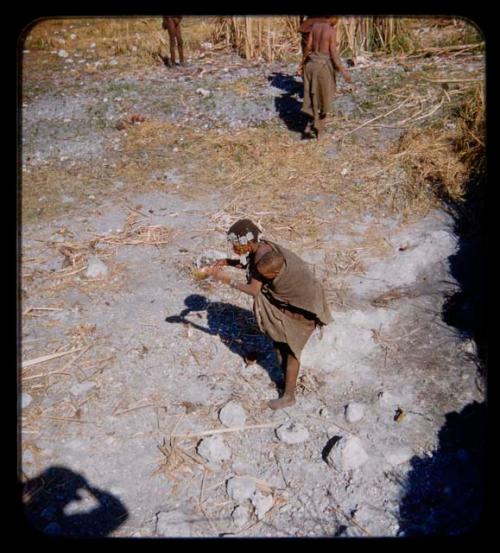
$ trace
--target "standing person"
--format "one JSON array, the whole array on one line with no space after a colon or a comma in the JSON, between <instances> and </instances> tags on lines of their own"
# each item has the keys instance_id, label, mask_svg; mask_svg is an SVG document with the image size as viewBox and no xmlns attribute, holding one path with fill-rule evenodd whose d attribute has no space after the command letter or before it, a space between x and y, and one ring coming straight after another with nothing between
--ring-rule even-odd
<instances>
[{"instance_id":1,"label":"standing person","mask_svg":"<svg viewBox=\"0 0 500 553\"><path fill-rule=\"evenodd\" d=\"M336 26L337 18L331 17L327 21L314 23L311 29L306 46L306 62L304 70L304 99L302 111L313 118L313 128L319 140L323 136L326 123L326 115L330 111L336 89L336 71L340 72L348 83L352 82L350 75L341 62L337 47Z\"/></svg>"},{"instance_id":2,"label":"standing person","mask_svg":"<svg viewBox=\"0 0 500 553\"><path fill-rule=\"evenodd\" d=\"M306 48L311 29L314 23L327 21L327 16L309 16L304 21L304 16L300 16L300 24L298 30L301 36L301 48L302 58L297 71L297 75L303 76L306 59Z\"/></svg>"},{"instance_id":3,"label":"standing person","mask_svg":"<svg viewBox=\"0 0 500 553\"><path fill-rule=\"evenodd\" d=\"M168 31L170 50L170 61L166 56L165 63L169 66L175 66L176 50L176 45L179 53L179 60L181 65L184 65L183 42L180 23L182 19L182 16L163 16L162 28Z\"/></svg>"},{"instance_id":4,"label":"standing person","mask_svg":"<svg viewBox=\"0 0 500 553\"><path fill-rule=\"evenodd\" d=\"M271 409L277 410L294 404L296 384L300 366L300 356L304 347L316 326L326 325L332 320L327 304L323 287L315 278L304 261L291 251L270 241L260 237L261 231L250 219L236 221L229 229L227 235L234 252L240 256L240 260L228 259L220 260L207 269L208 274L217 280L254 297L254 313L260 330L272 340L277 358L285 377L285 385L283 395L279 399L271 400L268 404ZM247 283L232 281L230 276L221 269L225 264L247 270Z\"/></svg>"}]
</instances>

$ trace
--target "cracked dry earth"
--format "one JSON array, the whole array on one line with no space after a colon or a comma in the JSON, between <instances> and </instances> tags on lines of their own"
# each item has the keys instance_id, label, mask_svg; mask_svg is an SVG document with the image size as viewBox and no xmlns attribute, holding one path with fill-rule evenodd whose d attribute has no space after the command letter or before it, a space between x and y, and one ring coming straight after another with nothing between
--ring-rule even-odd
<instances>
[{"instance_id":1,"label":"cracked dry earth","mask_svg":"<svg viewBox=\"0 0 500 553\"><path fill-rule=\"evenodd\" d=\"M145 190L130 185L122 175L85 191L89 183L75 176L59 186L56 197L40 198L38 215L22 221L22 370L20 374L21 467L23 478L37 488L26 496L33 525L48 534L153 537L209 537L388 536L461 532L476 520L481 490L476 449L467 442L442 442L450 427L475 418L484 401L484 386L478 375L474 340L443 320L443 305L460 286L450 272L450 260L460 252L452 216L438 209L410 220L394 215L381 218L369 211L333 209L336 199L324 188L305 195L298 210L312 207L322 230L314 237L293 233L264 217L273 205L265 205L261 213L238 213L228 207L233 199L227 186L204 187L190 179L186 165L169 156L147 171L147 153L143 154L143 178L154 183ZM52 165L83 174L86 166L111 168L125 155L123 134L113 126L129 110L185 127L231 132L271 122L299 148L313 148L278 118L276 98L284 92L271 75L292 75L296 64L252 65L221 54L220 65L204 73L199 61L173 74L163 69L110 70L107 89L90 75L79 89L74 74L60 70L44 79L52 85L25 97L23 108L23 195L27 195L34 172ZM226 254L224 229L243 215L262 219L264 234L294 251L309 263L326 288L334 320L320 335L314 335L304 351L296 405L275 413L265 407L265 401L276 397L279 375L269 341L256 329L250 298L218 283L194 281L189 271L194 261L207 252ZM337 113L348 119L363 98L363 72L375 71L369 64L354 71L357 94L341 93L337 98ZM192 90L222 87L226 80L255 79L253 96L212 94L210 102ZM359 135L368 150L389 148L400 132L384 128ZM388 82L401 68L386 66L378 72ZM258 350L257 363L246 366L243 355ZM324 156L336 156L338 148L333 141ZM53 214L43 207L52 202L59 208ZM95 114L109 122L99 128ZM232 62L240 68L223 71Z\"/></svg>"}]
</instances>

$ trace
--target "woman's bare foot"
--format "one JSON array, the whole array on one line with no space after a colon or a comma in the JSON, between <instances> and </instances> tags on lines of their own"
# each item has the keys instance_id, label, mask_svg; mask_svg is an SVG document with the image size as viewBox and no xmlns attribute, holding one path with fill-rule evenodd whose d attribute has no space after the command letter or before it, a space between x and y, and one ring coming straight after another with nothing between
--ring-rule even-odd
<instances>
[{"instance_id":1,"label":"woman's bare foot","mask_svg":"<svg viewBox=\"0 0 500 553\"><path fill-rule=\"evenodd\" d=\"M280 398L275 400L268 401L268 405L271 409L276 410L280 409L294 405L296 401L294 396L287 396L285 395Z\"/></svg>"}]
</instances>

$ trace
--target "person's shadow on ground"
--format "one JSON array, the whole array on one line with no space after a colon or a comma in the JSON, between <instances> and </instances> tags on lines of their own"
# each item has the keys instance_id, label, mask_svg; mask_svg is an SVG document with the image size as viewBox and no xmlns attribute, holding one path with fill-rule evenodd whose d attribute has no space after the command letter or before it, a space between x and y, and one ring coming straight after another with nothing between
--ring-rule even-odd
<instances>
[{"instance_id":1,"label":"person's shadow on ground","mask_svg":"<svg viewBox=\"0 0 500 553\"><path fill-rule=\"evenodd\" d=\"M278 114L290 131L301 133L301 139L308 139L312 136L305 130L312 119L308 116L301 111L303 94L303 84L293 76L275 72L268 77L270 85L285 92L275 98L275 107Z\"/></svg>"},{"instance_id":2,"label":"person's shadow on ground","mask_svg":"<svg viewBox=\"0 0 500 553\"><path fill-rule=\"evenodd\" d=\"M245 360L250 359L254 360L265 370L278 389L283 387L283 375L278 365L271 340L262 333L257 326L254 315L251 311L223 302L213 302L200 295L194 294L185 298L186 307L180 314L166 317L165 321L171 323L179 323L188 324L193 328L214 336L219 336L221 341L234 353L238 354ZM191 313L198 313L206 310L208 328L198 324L185 317Z\"/></svg>"},{"instance_id":3,"label":"person's shadow on ground","mask_svg":"<svg viewBox=\"0 0 500 553\"><path fill-rule=\"evenodd\" d=\"M128 516L128 511L119 499L108 493L91 486L83 476L63 466L52 466L39 475L22 483L22 499L25 521L30 528L48 535L70 537L105 537L124 523Z\"/></svg>"},{"instance_id":4,"label":"person's shadow on ground","mask_svg":"<svg viewBox=\"0 0 500 553\"><path fill-rule=\"evenodd\" d=\"M459 412L447 413L445 423L439 432L439 445L430 457L421 458L416 456L411 459L411 469L407 476L404 488L405 494L402 498L399 507L400 525L400 535L405 537L426 536L456 536L470 532L469 537L476 533L478 538L485 529L487 500L486 459L486 431L488 416L486 403L471 402Z\"/></svg>"}]
</instances>

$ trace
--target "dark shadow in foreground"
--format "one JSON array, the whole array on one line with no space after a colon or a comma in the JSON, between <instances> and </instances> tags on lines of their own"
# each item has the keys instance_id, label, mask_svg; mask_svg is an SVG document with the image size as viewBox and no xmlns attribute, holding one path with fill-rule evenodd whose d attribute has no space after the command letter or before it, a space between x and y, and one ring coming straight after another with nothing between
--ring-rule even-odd
<instances>
[{"instance_id":1,"label":"dark shadow in foreground","mask_svg":"<svg viewBox=\"0 0 500 553\"><path fill-rule=\"evenodd\" d=\"M459 239L457 253L449 258L451 274L456 280L460 287L459 291L449 297L443 307L443 319L447 324L456 328L465 337L469 337L475 341L477 348L477 359L479 373L485 378L488 358L488 328L486 320L486 306L488 301L487 278L487 239L486 216L486 175L481 175L475 181L468 184L464 202L449 206L454 216L455 226L455 232Z\"/></svg>"},{"instance_id":2,"label":"dark shadow in foreground","mask_svg":"<svg viewBox=\"0 0 500 553\"><path fill-rule=\"evenodd\" d=\"M52 466L39 475L22 484L22 499L25 521L30 529L34 529L48 536L65 537L105 537L122 525L128 517L128 511L119 499L108 493L89 485L88 481L81 475L65 467L59 466Z\"/></svg>"},{"instance_id":3,"label":"dark shadow in foreground","mask_svg":"<svg viewBox=\"0 0 500 553\"><path fill-rule=\"evenodd\" d=\"M411 461L412 468L408 475L405 488L406 492L400 504L400 535L407 537L424 536L449 536L478 533L484 520L486 491L485 484L486 468L485 464L486 404L474 402L465 407L460 413L454 412L446 414L446 422L439 432L439 446L431 457L422 458L414 457Z\"/></svg>"}]
</instances>

